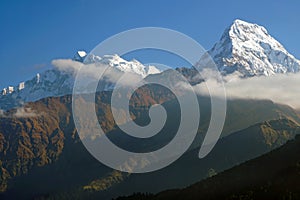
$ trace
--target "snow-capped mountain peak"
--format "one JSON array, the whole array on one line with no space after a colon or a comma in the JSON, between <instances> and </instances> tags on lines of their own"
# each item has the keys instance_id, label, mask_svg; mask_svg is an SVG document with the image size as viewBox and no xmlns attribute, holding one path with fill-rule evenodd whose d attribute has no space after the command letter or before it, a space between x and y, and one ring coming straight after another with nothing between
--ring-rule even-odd
<instances>
[{"instance_id":1,"label":"snow-capped mountain peak","mask_svg":"<svg viewBox=\"0 0 300 200\"><path fill-rule=\"evenodd\" d=\"M109 55L105 55L101 57L91 54L89 56L88 54L84 62L87 63L98 63L110 66L123 72L137 74L143 77L145 77L151 74L156 74L161 72L161 70L154 66L148 66L144 65L137 60L135 59L128 61L122 58L118 55L117 54Z\"/></svg>"},{"instance_id":2,"label":"snow-capped mountain peak","mask_svg":"<svg viewBox=\"0 0 300 200\"><path fill-rule=\"evenodd\" d=\"M250 23L237 19L232 24L232 25L225 30L220 40L208 53L212 57L216 64L223 73L231 73L235 71L240 72L243 76L264 75L269 76L278 73L298 72L300 68L300 61L293 56L275 39L271 36L265 28L259 25Z\"/></svg>"},{"instance_id":3,"label":"snow-capped mountain peak","mask_svg":"<svg viewBox=\"0 0 300 200\"><path fill-rule=\"evenodd\" d=\"M233 46L237 48L243 44L247 47L252 48L261 48L256 44L263 43L269 44L272 49L281 51L285 53L288 53L282 45L270 35L269 35L267 30L263 27L256 24L252 24L238 19L233 22L234 23L230 26L229 35L232 40Z\"/></svg>"}]
</instances>

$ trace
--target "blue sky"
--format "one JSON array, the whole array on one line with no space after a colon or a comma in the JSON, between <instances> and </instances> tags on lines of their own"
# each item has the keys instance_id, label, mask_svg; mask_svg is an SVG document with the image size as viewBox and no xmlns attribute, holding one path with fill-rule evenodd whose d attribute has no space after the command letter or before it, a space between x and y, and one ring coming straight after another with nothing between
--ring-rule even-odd
<instances>
[{"instance_id":1,"label":"blue sky","mask_svg":"<svg viewBox=\"0 0 300 200\"><path fill-rule=\"evenodd\" d=\"M233 1L199 1L154 0L148 1L143 0L117 1L93 1L87 0L53 1L25 1L3 0L0 3L0 22L1 26L0 49L0 87L2 88L8 85L14 85L21 81L29 79L37 73L50 67L51 60L58 58L72 58L76 50L83 49L89 51L103 40L122 31L138 27L153 26L169 28L182 32L198 41L204 48L209 49L220 37L225 28L231 24L233 20L237 18L247 21L257 23L266 27L271 35L280 41L290 53L300 59L300 46L299 42L300 28L299 24L300 16L300 1L265 1L259 0L243 1L239 0ZM154 56L150 59L141 54L137 54L142 62L160 62L177 68L180 63L167 56Z\"/></svg>"}]
</instances>

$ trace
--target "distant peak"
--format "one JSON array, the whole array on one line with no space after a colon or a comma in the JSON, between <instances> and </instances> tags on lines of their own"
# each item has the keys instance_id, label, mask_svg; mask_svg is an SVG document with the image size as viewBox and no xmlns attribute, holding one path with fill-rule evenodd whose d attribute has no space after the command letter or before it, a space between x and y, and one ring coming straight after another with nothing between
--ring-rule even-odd
<instances>
[{"instance_id":1,"label":"distant peak","mask_svg":"<svg viewBox=\"0 0 300 200\"><path fill-rule=\"evenodd\" d=\"M81 62L83 62L84 58L88 55L87 54L85 51L81 50L79 50L79 52L78 50L74 56L73 60Z\"/></svg>"},{"instance_id":2,"label":"distant peak","mask_svg":"<svg viewBox=\"0 0 300 200\"><path fill-rule=\"evenodd\" d=\"M235 47L239 48L242 44L246 44L250 49L259 47L263 43L268 44L270 47L284 52L287 53L283 46L275 39L270 35L269 36L268 32L265 27L262 26L257 24L248 22L238 19L237 19L233 21L233 22L224 32L222 36L221 41L226 43L230 42L233 47Z\"/></svg>"},{"instance_id":3,"label":"distant peak","mask_svg":"<svg viewBox=\"0 0 300 200\"><path fill-rule=\"evenodd\" d=\"M235 19L233 22L233 24L239 24L252 25L257 25L253 23L252 23L239 19Z\"/></svg>"},{"instance_id":4,"label":"distant peak","mask_svg":"<svg viewBox=\"0 0 300 200\"><path fill-rule=\"evenodd\" d=\"M238 19L236 19L232 24L229 29L229 34L239 35L244 34L259 34L263 36L267 36L269 35L267 30L264 27L257 24L248 22Z\"/></svg>"},{"instance_id":5,"label":"distant peak","mask_svg":"<svg viewBox=\"0 0 300 200\"><path fill-rule=\"evenodd\" d=\"M80 57L84 57L88 54L84 51L77 51L77 53Z\"/></svg>"},{"instance_id":6,"label":"distant peak","mask_svg":"<svg viewBox=\"0 0 300 200\"><path fill-rule=\"evenodd\" d=\"M209 52L210 55L218 66L220 70L226 73L231 73L237 70L242 74L246 76L261 75L267 75L267 76L278 73L298 72L300 69L300 62L295 57L288 53L286 49L274 38L273 38L263 26L254 23L250 23L239 19L236 19L224 32L221 38Z\"/></svg>"}]
</instances>

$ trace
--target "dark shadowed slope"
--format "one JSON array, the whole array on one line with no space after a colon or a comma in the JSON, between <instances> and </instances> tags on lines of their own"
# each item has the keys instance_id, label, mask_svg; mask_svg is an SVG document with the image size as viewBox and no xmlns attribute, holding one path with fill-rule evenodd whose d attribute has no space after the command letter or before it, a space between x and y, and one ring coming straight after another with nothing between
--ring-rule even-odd
<instances>
[{"instance_id":1,"label":"dark shadowed slope","mask_svg":"<svg viewBox=\"0 0 300 200\"><path fill-rule=\"evenodd\" d=\"M125 198L120 198L117 200L133 200L137 199L158 200L175 200L184 199L188 200L209 199L300 199L300 137L298 136L295 140L291 141L279 148L258 158L251 160L224 172L195 184L187 188L183 189L171 190L162 192L156 195L150 195L138 194Z\"/></svg>"}]
</instances>

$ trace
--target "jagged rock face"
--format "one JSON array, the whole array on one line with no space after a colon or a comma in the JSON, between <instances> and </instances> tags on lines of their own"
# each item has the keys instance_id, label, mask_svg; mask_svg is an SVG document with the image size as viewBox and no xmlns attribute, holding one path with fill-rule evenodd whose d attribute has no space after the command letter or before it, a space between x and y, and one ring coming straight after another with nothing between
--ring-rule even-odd
<instances>
[{"instance_id":1,"label":"jagged rock face","mask_svg":"<svg viewBox=\"0 0 300 200\"><path fill-rule=\"evenodd\" d=\"M237 71L246 77L258 75L264 75L269 76L278 73L294 73L299 71L300 67L300 61L290 54L287 51L281 44L270 35L264 27L239 20L235 20L231 26L226 29L221 38L208 53L213 59L216 64L221 71L226 74ZM205 65L205 60L202 61Z\"/></svg>"}]
</instances>

